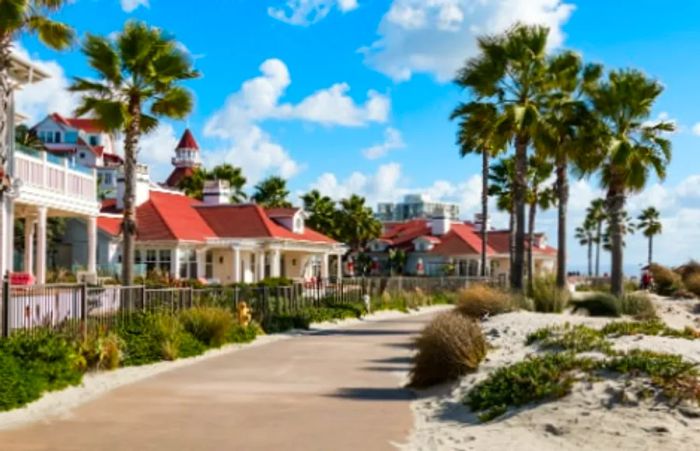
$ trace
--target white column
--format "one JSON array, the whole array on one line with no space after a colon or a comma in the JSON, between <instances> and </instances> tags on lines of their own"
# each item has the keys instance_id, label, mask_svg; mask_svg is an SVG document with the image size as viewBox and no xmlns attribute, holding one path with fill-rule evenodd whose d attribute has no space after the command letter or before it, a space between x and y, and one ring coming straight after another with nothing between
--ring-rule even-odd
<instances>
[{"instance_id":1,"label":"white column","mask_svg":"<svg viewBox=\"0 0 700 451\"><path fill-rule=\"evenodd\" d=\"M262 251L258 253L257 258L258 268L257 277L257 281L262 281L265 277L265 251Z\"/></svg>"},{"instance_id":2,"label":"white column","mask_svg":"<svg viewBox=\"0 0 700 451\"><path fill-rule=\"evenodd\" d=\"M241 273L241 262L240 247L233 247L233 282L238 283L242 282Z\"/></svg>"},{"instance_id":3,"label":"white column","mask_svg":"<svg viewBox=\"0 0 700 451\"><path fill-rule=\"evenodd\" d=\"M325 252L322 256L321 263L321 278L325 280L328 279L329 275L329 254Z\"/></svg>"},{"instance_id":4,"label":"white column","mask_svg":"<svg viewBox=\"0 0 700 451\"><path fill-rule=\"evenodd\" d=\"M32 217L26 217L24 223L24 273L34 274L34 237L35 219Z\"/></svg>"},{"instance_id":5,"label":"white column","mask_svg":"<svg viewBox=\"0 0 700 451\"><path fill-rule=\"evenodd\" d=\"M179 277L180 257L180 253L177 248L171 249L171 266L170 271L172 279L178 279Z\"/></svg>"},{"instance_id":6,"label":"white column","mask_svg":"<svg viewBox=\"0 0 700 451\"><path fill-rule=\"evenodd\" d=\"M206 258L207 248L196 249L197 276L197 278L202 279L206 278Z\"/></svg>"},{"instance_id":7,"label":"white column","mask_svg":"<svg viewBox=\"0 0 700 451\"><path fill-rule=\"evenodd\" d=\"M342 254L337 254L337 261L336 267L337 275L336 273L338 280L339 280L343 278L342 256Z\"/></svg>"},{"instance_id":8,"label":"white column","mask_svg":"<svg viewBox=\"0 0 700 451\"><path fill-rule=\"evenodd\" d=\"M47 229L47 207L38 207L37 238L36 261L36 282L39 284L44 284L46 280L46 263L47 247L46 235Z\"/></svg>"},{"instance_id":9,"label":"white column","mask_svg":"<svg viewBox=\"0 0 700 451\"><path fill-rule=\"evenodd\" d=\"M93 216L87 218L87 242L88 240L87 250L88 254L87 259L87 269L88 273L93 274L97 274L97 218Z\"/></svg>"},{"instance_id":10,"label":"white column","mask_svg":"<svg viewBox=\"0 0 700 451\"><path fill-rule=\"evenodd\" d=\"M281 252L279 249L275 249L272 251L271 272L271 277L275 278L280 277L281 271Z\"/></svg>"}]
</instances>

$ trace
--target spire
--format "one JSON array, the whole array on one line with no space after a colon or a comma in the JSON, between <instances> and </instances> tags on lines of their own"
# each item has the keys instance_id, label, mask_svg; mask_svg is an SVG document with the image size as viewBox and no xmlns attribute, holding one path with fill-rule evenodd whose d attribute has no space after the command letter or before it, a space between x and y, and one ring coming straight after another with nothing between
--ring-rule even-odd
<instances>
[{"instance_id":1,"label":"spire","mask_svg":"<svg viewBox=\"0 0 700 451\"><path fill-rule=\"evenodd\" d=\"M184 132L175 150L183 149L199 151L199 147L194 137L189 128L187 128Z\"/></svg>"},{"instance_id":2,"label":"spire","mask_svg":"<svg viewBox=\"0 0 700 451\"><path fill-rule=\"evenodd\" d=\"M192 168L201 166L199 147L194 137L189 128L184 131L184 132L175 150L175 156L172 160L172 164L177 168Z\"/></svg>"}]
</instances>

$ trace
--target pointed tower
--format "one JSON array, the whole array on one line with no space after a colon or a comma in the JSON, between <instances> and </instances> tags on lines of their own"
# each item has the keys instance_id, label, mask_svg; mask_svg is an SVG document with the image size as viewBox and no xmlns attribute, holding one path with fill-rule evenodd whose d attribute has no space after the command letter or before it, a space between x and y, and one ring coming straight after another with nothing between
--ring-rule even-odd
<instances>
[{"instance_id":1,"label":"pointed tower","mask_svg":"<svg viewBox=\"0 0 700 451\"><path fill-rule=\"evenodd\" d=\"M166 181L166 186L177 188L181 180L193 173L195 169L201 166L201 161L199 147L193 135L189 129L186 129L183 134L175 150L175 156L172 160L172 163L175 168Z\"/></svg>"}]
</instances>

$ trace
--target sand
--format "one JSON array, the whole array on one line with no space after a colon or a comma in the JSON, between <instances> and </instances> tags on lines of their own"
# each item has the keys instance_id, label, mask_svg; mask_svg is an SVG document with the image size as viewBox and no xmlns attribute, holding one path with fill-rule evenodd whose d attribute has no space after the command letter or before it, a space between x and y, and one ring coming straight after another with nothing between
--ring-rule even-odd
<instances>
[{"instance_id":1,"label":"sand","mask_svg":"<svg viewBox=\"0 0 700 451\"><path fill-rule=\"evenodd\" d=\"M526 406L488 423L480 423L474 414L460 402L469 389L497 368L520 361L529 354L538 352L535 347L524 345L527 334L541 327L569 322L599 327L611 320L563 314L558 315L518 312L493 317L483 323L483 329L494 348L477 372L448 387L444 386L420 393L413 405L415 428L404 449L415 450L608 450L695 450L700 448L700 408L673 409L664 404L636 399L632 394L636 385L626 386L624 378L592 383L577 383L571 394L555 402ZM688 360L700 363L700 340L694 341L676 338L627 336L612 340L618 350L646 349L683 355ZM673 327L697 326L696 315L689 313L697 301L670 301L656 297L657 308L663 320Z\"/></svg>"}]
</instances>

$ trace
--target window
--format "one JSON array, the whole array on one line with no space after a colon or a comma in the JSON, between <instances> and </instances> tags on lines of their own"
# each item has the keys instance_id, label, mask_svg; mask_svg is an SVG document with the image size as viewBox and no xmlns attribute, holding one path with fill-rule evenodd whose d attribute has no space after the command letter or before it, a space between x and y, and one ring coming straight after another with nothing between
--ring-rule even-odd
<instances>
[{"instance_id":1,"label":"window","mask_svg":"<svg viewBox=\"0 0 700 451\"><path fill-rule=\"evenodd\" d=\"M206 253L205 266L205 278L210 279L214 278L213 271L213 252L211 251L207 251Z\"/></svg>"},{"instance_id":2,"label":"window","mask_svg":"<svg viewBox=\"0 0 700 451\"><path fill-rule=\"evenodd\" d=\"M95 146L98 145L98 137L95 135L90 135L89 138L89 143L91 146Z\"/></svg>"},{"instance_id":3,"label":"window","mask_svg":"<svg viewBox=\"0 0 700 451\"><path fill-rule=\"evenodd\" d=\"M146 269L148 273L154 270L158 267L158 254L156 250L150 249L145 251L145 259L144 263L146 264Z\"/></svg>"},{"instance_id":4,"label":"window","mask_svg":"<svg viewBox=\"0 0 700 451\"><path fill-rule=\"evenodd\" d=\"M159 259L158 266L161 271L165 273L169 273L171 268L171 259L172 251L168 249L160 250L159 255Z\"/></svg>"},{"instance_id":5,"label":"window","mask_svg":"<svg viewBox=\"0 0 700 451\"><path fill-rule=\"evenodd\" d=\"M55 133L55 141L56 143L60 143L61 141L61 133L57 131Z\"/></svg>"},{"instance_id":6,"label":"window","mask_svg":"<svg viewBox=\"0 0 700 451\"><path fill-rule=\"evenodd\" d=\"M105 173L103 174L102 175L102 184L111 185L113 184L113 178L111 173Z\"/></svg>"},{"instance_id":7,"label":"window","mask_svg":"<svg viewBox=\"0 0 700 451\"><path fill-rule=\"evenodd\" d=\"M86 155L84 152L80 152L79 157L82 161L83 158L84 160Z\"/></svg>"},{"instance_id":8,"label":"window","mask_svg":"<svg viewBox=\"0 0 700 451\"><path fill-rule=\"evenodd\" d=\"M44 137L45 137L44 142L48 143L52 143L54 142L53 138L54 136L52 132L45 132Z\"/></svg>"},{"instance_id":9,"label":"window","mask_svg":"<svg viewBox=\"0 0 700 451\"><path fill-rule=\"evenodd\" d=\"M189 279L197 277L197 272L196 251L192 249L182 251L180 258L179 277L183 279Z\"/></svg>"}]
</instances>

